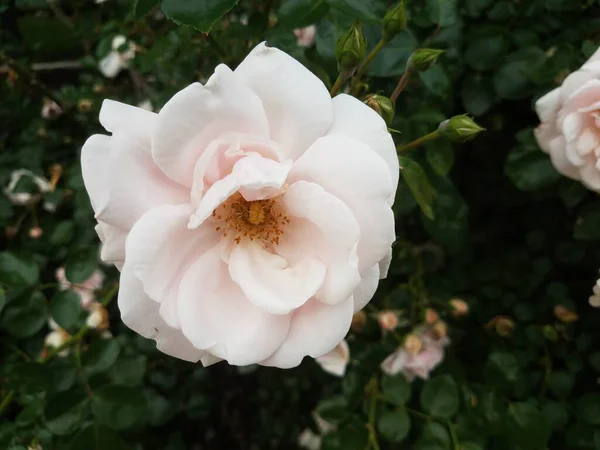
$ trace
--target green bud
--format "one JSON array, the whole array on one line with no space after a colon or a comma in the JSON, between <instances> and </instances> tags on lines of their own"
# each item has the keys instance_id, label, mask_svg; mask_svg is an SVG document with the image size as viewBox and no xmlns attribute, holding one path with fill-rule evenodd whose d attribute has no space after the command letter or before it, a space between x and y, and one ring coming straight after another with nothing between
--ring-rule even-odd
<instances>
[{"instance_id":1,"label":"green bud","mask_svg":"<svg viewBox=\"0 0 600 450\"><path fill-rule=\"evenodd\" d=\"M417 49L411 56L408 61L407 66L408 70L420 72L424 72L430 69L436 62L440 55L444 53L444 50L433 49L427 48Z\"/></svg>"},{"instance_id":2,"label":"green bud","mask_svg":"<svg viewBox=\"0 0 600 450\"><path fill-rule=\"evenodd\" d=\"M453 142L466 142L472 139L485 129L476 124L468 115L458 115L460 116L455 116L448 120L442 122L438 128L442 136Z\"/></svg>"},{"instance_id":3,"label":"green bud","mask_svg":"<svg viewBox=\"0 0 600 450\"><path fill-rule=\"evenodd\" d=\"M405 0L401 0L397 5L390 8L386 13L383 20L383 37L384 41L389 41L406 28L407 20L407 16Z\"/></svg>"},{"instance_id":4,"label":"green bud","mask_svg":"<svg viewBox=\"0 0 600 450\"><path fill-rule=\"evenodd\" d=\"M549 340L547 341L555 342L559 340L559 335L555 328L550 325L544 325L542 329L542 333L545 339Z\"/></svg>"},{"instance_id":5,"label":"green bud","mask_svg":"<svg viewBox=\"0 0 600 450\"><path fill-rule=\"evenodd\" d=\"M359 64L364 57L366 52L366 41L362 32L362 27L358 19L343 36L341 36L337 42L335 50L335 55L339 70L342 72L349 71L353 71Z\"/></svg>"},{"instance_id":6,"label":"green bud","mask_svg":"<svg viewBox=\"0 0 600 450\"><path fill-rule=\"evenodd\" d=\"M389 98L378 94L374 94L369 96L368 96L364 102L367 105L379 114L384 120L389 127L395 115L394 105Z\"/></svg>"}]
</instances>

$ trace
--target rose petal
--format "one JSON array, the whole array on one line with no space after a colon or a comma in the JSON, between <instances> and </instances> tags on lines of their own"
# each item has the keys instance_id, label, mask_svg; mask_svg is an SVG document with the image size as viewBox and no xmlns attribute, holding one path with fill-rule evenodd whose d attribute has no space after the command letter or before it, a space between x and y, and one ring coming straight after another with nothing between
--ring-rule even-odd
<instances>
[{"instance_id":1,"label":"rose petal","mask_svg":"<svg viewBox=\"0 0 600 450\"><path fill-rule=\"evenodd\" d=\"M293 265L280 256L266 251L260 243L247 241L234 246L229 258L229 272L233 281L238 284L251 303L272 314L287 314L304 304L321 286L325 277L326 267L322 262L315 259L306 258Z\"/></svg>"},{"instance_id":2,"label":"rose petal","mask_svg":"<svg viewBox=\"0 0 600 450\"><path fill-rule=\"evenodd\" d=\"M371 300L377 289L380 277L379 264L373 266L362 274L362 278L361 282L353 292L354 302L354 311L355 313L363 309L369 302Z\"/></svg>"},{"instance_id":3,"label":"rose petal","mask_svg":"<svg viewBox=\"0 0 600 450\"><path fill-rule=\"evenodd\" d=\"M271 132L270 137L281 145L285 158L296 159L318 138L324 135L332 122L332 104L330 95L322 81L296 60L284 52L261 43L255 47L238 67L235 72L261 99L268 118Z\"/></svg>"},{"instance_id":4,"label":"rose petal","mask_svg":"<svg viewBox=\"0 0 600 450\"><path fill-rule=\"evenodd\" d=\"M125 244L128 233L120 228L114 227L100 221L99 222L95 229L102 243L100 256L102 260L107 263L114 264L119 268L123 265L125 258Z\"/></svg>"},{"instance_id":5,"label":"rose petal","mask_svg":"<svg viewBox=\"0 0 600 450\"><path fill-rule=\"evenodd\" d=\"M334 350L316 359L316 361L324 371L338 377L343 377L346 371L346 368L350 358L350 350L347 341L344 339L338 344Z\"/></svg>"},{"instance_id":6,"label":"rose petal","mask_svg":"<svg viewBox=\"0 0 600 450\"><path fill-rule=\"evenodd\" d=\"M290 315L271 315L249 302L238 285L231 281L226 264L221 260L221 247L215 247L196 260L184 275L179 286L178 309L182 332L198 349L208 349L210 353L226 360L233 365L246 365L256 363L270 356L281 344L288 332L290 321Z\"/></svg>"},{"instance_id":7,"label":"rose petal","mask_svg":"<svg viewBox=\"0 0 600 450\"><path fill-rule=\"evenodd\" d=\"M554 120L560 106L560 88L556 88L543 96L535 103L536 112L542 123L550 122Z\"/></svg>"},{"instance_id":8,"label":"rose petal","mask_svg":"<svg viewBox=\"0 0 600 450\"><path fill-rule=\"evenodd\" d=\"M212 140L227 132L249 133L264 137L269 137L269 124L260 100L226 65L219 65L205 86L195 83L177 93L160 111L157 125L152 136L152 155L156 163L165 174L174 180L188 187L192 186L194 166L199 157Z\"/></svg>"},{"instance_id":9,"label":"rose petal","mask_svg":"<svg viewBox=\"0 0 600 450\"><path fill-rule=\"evenodd\" d=\"M118 52L112 51L99 61L98 68L102 75L108 78L115 78L124 66L122 61Z\"/></svg>"}]
</instances>

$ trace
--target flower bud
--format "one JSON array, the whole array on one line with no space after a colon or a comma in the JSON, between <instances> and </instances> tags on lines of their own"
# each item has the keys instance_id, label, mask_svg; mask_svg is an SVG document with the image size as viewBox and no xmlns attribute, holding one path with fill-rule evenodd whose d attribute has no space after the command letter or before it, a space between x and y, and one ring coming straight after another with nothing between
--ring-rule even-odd
<instances>
[{"instance_id":1,"label":"flower bud","mask_svg":"<svg viewBox=\"0 0 600 450\"><path fill-rule=\"evenodd\" d=\"M447 324L443 321L438 321L433 325L432 330L437 339L442 339L448 336L448 329Z\"/></svg>"},{"instance_id":2,"label":"flower bud","mask_svg":"<svg viewBox=\"0 0 600 450\"><path fill-rule=\"evenodd\" d=\"M485 129L476 124L468 115L460 115L459 116L455 116L448 120L442 122L438 128L442 136L453 142L466 142L472 139Z\"/></svg>"},{"instance_id":3,"label":"flower bud","mask_svg":"<svg viewBox=\"0 0 600 450\"><path fill-rule=\"evenodd\" d=\"M431 308L427 308L425 311L425 323L429 325L433 325L434 324L439 320L439 316L437 312Z\"/></svg>"},{"instance_id":4,"label":"flower bud","mask_svg":"<svg viewBox=\"0 0 600 450\"><path fill-rule=\"evenodd\" d=\"M557 319L564 323L571 323L576 322L579 318L578 314L570 310L563 305L555 305L554 310L554 314Z\"/></svg>"},{"instance_id":5,"label":"flower bud","mask_svg":"<svg viewBox=\"0 0 600 450\"><path fill-rule=\"evenodd\" d=\"M456 298L450 300L449 303L452 309L452 313L454 317L461 317L467 315L469 311L469 307L468 303L461 299Z\"/></svg>"},{"instance_id":6,"label":"flower bud","mask_svg":"<svg viewBox=\"0 0 600 450\"><path fill-rule=\"evenodd\" d=\"M552 342L555 342L559 340L559 335L555 328L550 325L546 325L542 327L542 333L545 339Z\"/></svg>"},{"instance_id":7,"label":"flower bud","mask_svg":"<svg viewBox=\"0 0 600 450\"><path fill-rule=\"evenodd\" d=\"M378 113L384 120L389 127L395 115L394 106L389 98L378 94L375 94L368 96L364 103L368 105L372 109Z\"/></svg>"},{"instance_id":8,"label":"flower bud","mask_svg":"<svg viewBox=\"0 0 600 450\"><path fill-rule=\"evenodd\" d=\"M99 303L93 303L90 307L90 313L86 320L86 325L91 329L96 329L100 331L105 330L109 328L109 315L107 310Z\"/></svg>"},{"instance_id":9,"label":"flower bud","mask_svg":"<svg viewBox=\"0 0 600 450\"><path fill-rule=\"evenodd\" d=\"M356 333L360 333L363 329L366 323L367 319L367 317L364 311L360 311L356 313L355 313L352 318L351 327L352 331Z\"/></svg>"},{"instance_id":10,"label":"flower bud","mask_svg":"<svg viewBox=\"0 0 600 450\"><path fill-rule=\"evenodd\" d=\"M339 70L342 72L353 72L365 55L366 51L366 41L362 32L362 27L359 21L356 21L345 34L338 39L335 50L335 55Z\"/></svg>"},{"instance_id":11,"label":"flower bud","mask_svg":"<svg viewBox=\"0 0 600 450\"><path fill-rule=\"evenodd\" d=\"M390 311L382 311L378 316L378 322L380 326L383 331L392 331L397 328L399 323L397 313Z\"/></svg>"},{"instance_id":12,"label":"flower bud","mask_svg":"<svg viewBox=\"0 0 600 450\"><path fill-rule=\"evenodd\" d=\"M85 98L79 100L77 106L79 111L83 113L89 112L91 109L93 103L92 100Z\"/></svg>"},{"instance_id":13,"label":"flower bud","mask_svg":"<svg viewBox=\"0 0 600 450\"><path fill-rule=\"evenodd\" d=\"M424 72L430 70L436 62L440 55L444 54L444 50L425 48L421 49L416 49L409 59L407 64L407 68L409 71Z\"/></svg>"},{"instance_id":14,"label":"flower bud","mask_svg":"<svg viewBox=\"0 0 600 450\"><path fill-rule=\"evenodd\" d=\"M411 333L405 337L404 343L403 345L405 350L410 356L414 356L418 354L421 350L423 346L423 343L420 337L415 334Z\"/></svg>"},{"instance_id":15,"label":"flower bud","mask_svg":"<svg viewBox=\"0 0 600 450\"><path fill-rule=\"evenodd\" d=\"M33 239L37 239L41 237L43 233L43 229L38 226L34 227L29 230L29 237Z\"/></svg>"},{"instance_id":16,"label":"flower bud","mask_svg":"<svg viewBox=\"0 0 600 450\"><path fill-rule=\"evenodd\" d=\"M503 337L509 337L513 332L515 327L515 323L510 317L506 316L496 316L490 323L490 325L493 325L497 334Z\"/></svg>"},{"instance_id":17,"label":"flower bud","mask_svg":"<svg viewBox=\"0 0 600 450\"><path fill-rule=\"evenodd\" d=\"M407 22L407 14L405 0L401 0L398 4L390 8L386 13L383 20L383 41L389 42L394 37L406 28Z\"/></svg>"}]
</instances>

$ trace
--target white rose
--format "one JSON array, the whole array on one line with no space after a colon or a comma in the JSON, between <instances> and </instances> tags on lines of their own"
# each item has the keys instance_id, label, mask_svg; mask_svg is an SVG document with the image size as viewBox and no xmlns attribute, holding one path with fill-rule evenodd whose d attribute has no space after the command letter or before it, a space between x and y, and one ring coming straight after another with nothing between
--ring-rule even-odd
<instances>
[{"instance_id":1,"label":"white rose","mask_svg":"<svg viewBox=\"0 0 600 450\"><path fill-rule=\"evenodd\" d=\"M282 51L259 44L234 72L222 64L204 86L196 82L175 95L157 114L112 101L104 101L99 120L112 135L91 136L82 149L83 178L98 220L97 229L103 244L101 257L122 269L118 302L124 323L144 337L155 339L160 350L178 358L207 364L223 359L234 365L259 364L286 368L298 365L306 355L316 358L334 349L348 332L353 314L369 302L381 277L386 276L395 234L392 206L399 175L398 161L391 137L381 116L348 94L331 98L324 84L301 64Z\"/></svg>"},{"instance_id":2,"label":"white rose","mask_svg":"<svg viewBox=\"0 0 600 450\"><path fill-rule=\"evenodd\" d=\"M541 149L550 155L553 164L560 173L575 180L580 180L589 189L600 192L600 49L579 70L569 75L560 87L555 89L538 100L535 108L542 124L534 131Z\"/></svg>"}]
</instances>

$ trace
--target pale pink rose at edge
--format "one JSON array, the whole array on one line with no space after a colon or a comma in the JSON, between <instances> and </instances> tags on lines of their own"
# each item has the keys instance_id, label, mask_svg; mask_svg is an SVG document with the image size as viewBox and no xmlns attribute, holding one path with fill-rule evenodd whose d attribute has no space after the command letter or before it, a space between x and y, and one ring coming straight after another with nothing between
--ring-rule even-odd
<instances>
[{"instance_id":1,"label":"pale pink rose at edge","mask_svg":"<svg viewBox=\"0 0 600 450\"><path fill-rule=\"evenodd\" d=\"M314 43L316 32L316 25L312 25L302 28L294 29L293 32L297 39L296 42L299 47L311 47Z\"/></svg>"},{"instance_id":2,"label":"pale pink rose at edge","mask_svg":"<svg viewBox=\"0 0 600 450\"><path fill-rule=\"evenodd\" d=\"M543 151L549 154L555 168L564 175L575 180L580 180L589 189L600 193L600 49L578 70L569 75L561 86L540 98L536 103L536 110L541 122L535 133L538 143Z\"/></svg>"},{"instance_id":3,"label":"pale pink rose at edge","mask_svg":"<svg viewBox=\"0 0 600 450\"><path fill-rule=\"evenodd\" d=\"M95 135L88 139L82 150L82 173L98 222L97 230L103 244L100 258L122 270L118 302L123 322L141 335L156 340L160 351L182 359L209 364L223 359L234 365L260 364L285 368L297 366L306 355L316 358L334 349L348 333L353 314L364 307L372 297L380 278L386 275L395 234L392 208L399 175L398 161L393 141L382 118L356 98L344 94L331 98L325 85L301 64L282 51L259 44L234 72L222 64L204 86L197 82L178 92L157 114L109 100L101 108L100 122L112 135Z\"/></svg>"}]
</instances>

